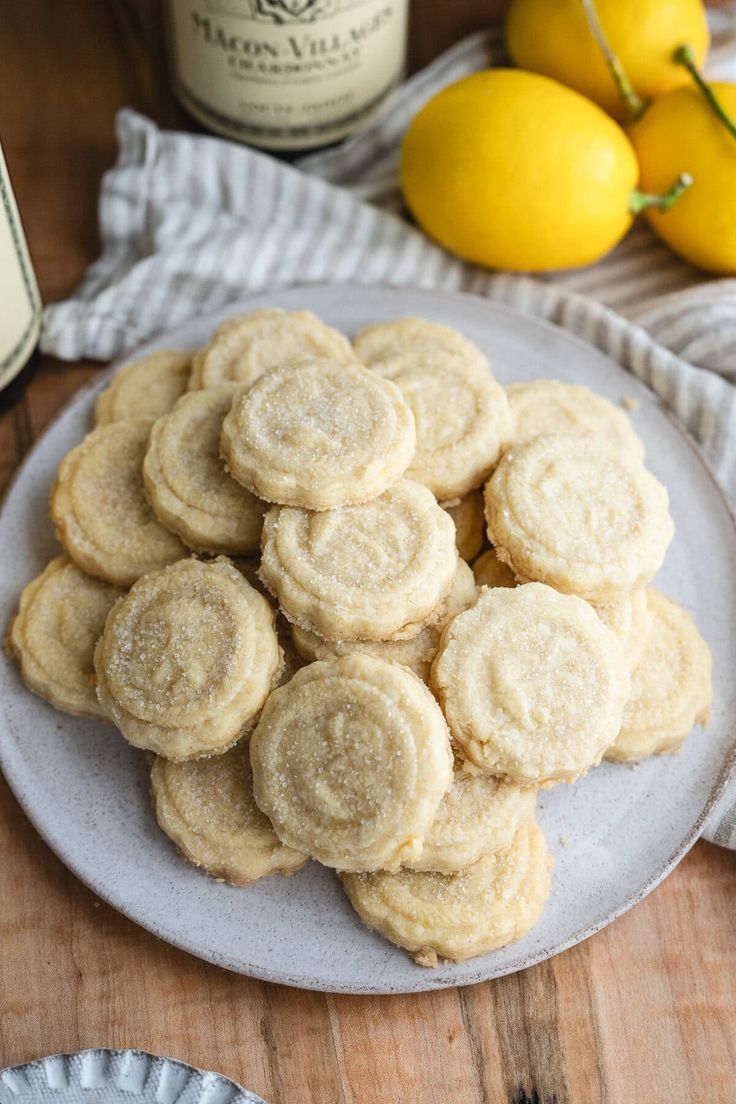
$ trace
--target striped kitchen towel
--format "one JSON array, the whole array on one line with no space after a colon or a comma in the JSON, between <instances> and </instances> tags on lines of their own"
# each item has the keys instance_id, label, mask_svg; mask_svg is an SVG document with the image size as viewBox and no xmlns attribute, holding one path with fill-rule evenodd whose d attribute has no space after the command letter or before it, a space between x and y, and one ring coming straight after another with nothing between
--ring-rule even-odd
<instances>
[{"instance_id":1,"label":"striped kitchen towel","mask_svg":"<svg viewBox=\"0 0 736 1104\"><path fill-rule=\"evenodd\" d=\"M405 84L369 127L337 149L303 158L295 168L251 149L208 137L160 131L152 122L126 109L118 115L119 158L103 182L100 200L101 255L70 300L46 307L42 351L67 359L90 358L108 360L128 352L156 332L175 327L195 314L220 307L249 294L305 282L379 283L467 291L492 297L568 328L613 357L655 390L699 441L733 503L736 499L736 280L710 280L667 252L643 224L597 266L535 279L486 271L448 255L402 218L396 175L399 142L409 120L427 99L446 83L503 59L500 33L495 30L465 39ZM709 74L736 81L736 5L713 15L714 46ZM736 849L736 785L710 821L706 836Z\"/></svg>"}]
</instances>

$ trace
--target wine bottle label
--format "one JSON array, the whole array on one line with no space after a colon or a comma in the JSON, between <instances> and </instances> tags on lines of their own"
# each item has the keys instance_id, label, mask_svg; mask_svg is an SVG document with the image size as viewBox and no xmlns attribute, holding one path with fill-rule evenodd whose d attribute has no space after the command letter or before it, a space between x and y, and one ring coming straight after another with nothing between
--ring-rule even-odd
<instances>
[{"instance_id":1,"label":"wine bottle label","mask_svg":"<svg viewBox=\"0 0 736 1104\"><path fill-rule=\"evenodd\" d=\"M29 358L37 342L41 323L41 302L10 182L6 164L0 148L0 388L5 387L18 374Z\"/></svg>"},{"instance_id":2,"label":"wine bottle label","mask_svg":"<svg viewBox=\"0 0 736 1104\"><path fill-rule=\"evenodd\" d=\"M186 108L207 127L234 139L273 149L306 149L336 141L364 122L378 107L402 76L405 60L408 0L169 0L169 40L177 93Z\"/></svg>"}]
</instances>

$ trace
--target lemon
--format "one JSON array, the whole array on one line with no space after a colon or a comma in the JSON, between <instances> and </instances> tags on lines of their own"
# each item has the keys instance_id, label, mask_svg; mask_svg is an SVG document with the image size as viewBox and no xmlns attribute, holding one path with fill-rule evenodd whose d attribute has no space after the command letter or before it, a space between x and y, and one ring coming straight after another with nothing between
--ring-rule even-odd
<instances>
[{"instance_id":1,"label":"lemon","mask_svg":"<svg viewBox=\"0 0 736 1104\"><path fill-rule=\"evenodd\" d=\"M506 41L510 56L519 66L554 78L586 95L616 117L626 118L626 108L587 22L582 0L511 0L506 23ZM686 83L688 74L672 60L675 48L684 43L690 43L698 65L705 59L709 43L708 27L702 0L596 0L595 9L608 44L619 60L636 93L645 100Z\"/></svg>"},{"instance_id":2,"label":"lemon","mask_svg":"<svg viewBox=\"0 0 736 1104\"><path fill-rule=\"evenodd\" d=\"M583 265L599 258L617 243L630 226L629 200L639 175L634 149L622 129L594 103L545 76L508 69L482 71L447 87L427 103L410 124L401 150L400 177L406 204L425 231L453 253L490 267L531 271Z\"/></svg>"},{"instance_id":3,"label":"lemon","mask_svg":"<svg viewBox=\"0 0 736 1104\"><path fill-rule=\"evenodd\" d=\"M720 274L736 274L736 142L698 89L686 86L657 98L629 131L640 162L642 190L655 191L665 181L671 182L672 172L687 171L692 175L694 183L669 211L646 210L646 216L655 232L676 252L698 267ZM730 118L736 120L736 84L714 83L710 86Z\"/></svg>"}]
</instances>

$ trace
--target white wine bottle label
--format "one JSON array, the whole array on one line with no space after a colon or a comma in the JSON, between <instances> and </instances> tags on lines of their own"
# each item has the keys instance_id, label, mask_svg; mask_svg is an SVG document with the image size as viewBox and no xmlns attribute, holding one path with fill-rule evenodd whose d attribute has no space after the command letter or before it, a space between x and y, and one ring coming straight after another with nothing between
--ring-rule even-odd
<instances>
[{"instance_id":1,"label":"white wine bottle label","mask_svg":"<svg viewBox=\"0 0 736 1104\"><path fill-rule=\"evenodd\" d=\"M369 119L402 76L405 62L408 0L168 0L168 31L177 95L190 113L209 128L228 137L270 149L307 149L337 141Z\"/></svg>"},{"instance_id":2,"label":"white wine bottle label","mask_svg":"<svg viewBox=\"0 0 736 1104\"><path fill-rule=\"evenodd\" d=\"M0 388L5 387L21 370L29 358L37 342L41 323L41 301L3 155L0 148Z\"/></svg>"}]
</instances>

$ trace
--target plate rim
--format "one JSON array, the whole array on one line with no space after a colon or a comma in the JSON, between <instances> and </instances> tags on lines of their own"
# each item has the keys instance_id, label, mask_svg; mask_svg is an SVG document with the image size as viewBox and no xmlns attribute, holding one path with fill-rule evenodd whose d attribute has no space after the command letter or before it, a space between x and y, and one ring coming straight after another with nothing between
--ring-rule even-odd
<instances>
[{"instance_id":1,"label":"plate rim","mask_svg":"<svg viewBox=\"0 0 736 1104\"><path fill-rule=\"evenodd\" d=\"M720 762L717 777L700 812L669 856L619 907L596 918L593 923L575 931L551 952L547 948L531 949L522 962L498 968L491 976L481 970L461 980L432 978L431 971L423 970L423 983L415 986L332 983L328 986L318 977L262 968L258 965L235 963L226 954L179 939L175 933L142 921L109 893L98 888L93 879L82 876L67 856L63 841L52 840L33 818L8 766L0 732L0 768L24 814L44 842L76 878L105 903L148 932L172 946L220 968L268 982L317 992L358 995L398 995L435 991L474 984L519 972L553 957L590 938L634 907L666 878L697 841L705 823L736 774L736 727L731 728L732 745ZM170 331L162 331L114 361L69 396L40 434L11 477L0 502L0 527L14 487L32 461L41 443L71 408L101 389L120 367L165 345L169 334L174 334L197 321L218 320L232 313L251 309L262 300L297 297L306 293L408 293L429 300L444 299L449 305L458 300L470 300L488 310L516 318L525 325L560 334L586 352L607 359L638 386L644 388L704 470L719 499L736 537L736 514L708 459L671 408L642 380L611 355L562 325L477 293L386 284L322 283L291 285L254 294L191 317Z\"/></svg>"},{"instance_id":2,"label":"plate rim","mask_svg":"<svg viewBox=\"0 0 736 1104\"><path fill-rule=\"evenodd\" d=\"M88 1055L98 1055L102 1054L123 1059L128 1056L145 1058L153 1062L176 1066L198 1075L203 1079L212 1078L236 1090L230 1104L249 1104L268 1103L252 1090L246 1088L234 1079L219 1071L199 1067L185 1060L155 1053L144 1048L136 1047L114 1047L100 1046L83 1048L77 1051L61 1051L43 1055L20 1063L13 1064L0 1068L0 1082L6 1074L22 1074L31 1069L37 1069L47 1062L61 1059L65 1060L82 1059ZM132 1099L140 1098L140 1094L129 1093ZM49 1092L56 1091L49 1085ZM22 1094L18 1099L23 1102Z\"/></svg>"}]
</instances>

